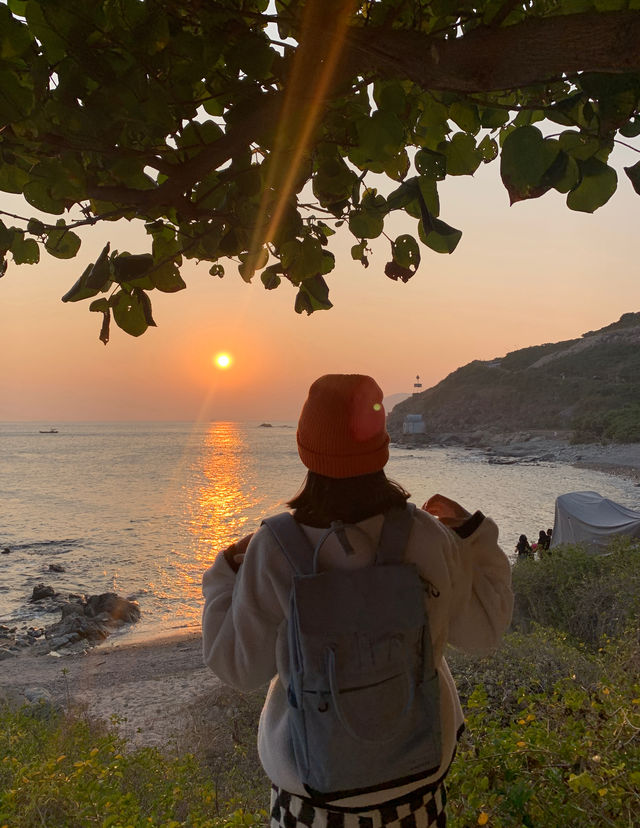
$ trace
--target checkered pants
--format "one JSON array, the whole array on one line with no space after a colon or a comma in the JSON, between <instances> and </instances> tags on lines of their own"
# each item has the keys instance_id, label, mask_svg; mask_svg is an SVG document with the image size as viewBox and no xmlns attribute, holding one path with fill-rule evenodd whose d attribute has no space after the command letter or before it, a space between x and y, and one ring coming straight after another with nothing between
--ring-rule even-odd
<instances>
[{"instance_id":1,"label":"checkered pants","mask_svg":"<svg viewBox=\"0 0 640 828\"><path fill-rule=\"evenodd\" d=\"M337 808L315 806L307 799L287 792L273 785L271 795L270 828L330 828L411 828L446 827L446 791L442 782L436 789L425 792L423 788L397 800L369 809L355 812Z\"/></svg>"}]
</instances>

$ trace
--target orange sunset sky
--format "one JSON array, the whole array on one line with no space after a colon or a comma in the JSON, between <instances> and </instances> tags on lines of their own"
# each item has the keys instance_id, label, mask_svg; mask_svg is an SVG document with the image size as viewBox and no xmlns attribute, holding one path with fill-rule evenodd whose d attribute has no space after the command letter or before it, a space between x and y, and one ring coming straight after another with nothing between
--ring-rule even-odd
<instances>
[{"instance_id":1,"label":"orange sunset sky","mask_svg":"<svg viewBox=\"0 0 640 828\"><path fill-rule=\"evenodd\" d=\"M312 380L326 372L360 372L374 375L387 395L409 391L418 373L425 389L471 359L489 359L526 346L572 338L617 320L623 312L639 310L637 225L640 202L622 168L637 161L637 154L621 148L612 157L619 176L618 190L609 203L592 215L570 212L558 193L510 207L499 177L498 162L480 168L474 177L448 180L440 185L441 218L464 232L458 249L448 257L423 249L419 271L407 285L389 281L383 273L389 250L388 240L378 239L367 271L350 259L351 236L331 245L338 263L328 280L334 309L307 317L294 313L295 288L286 285L267 293L258 278L245 285L232 262L223 281L208 275L208 266L187 262L182 271L188 290L169 296L154 291L151 296L157 327L136 340L112 325L111 342L105 347L98 339L101 316L88 312L88 302L61 304L60 299L108 239L119 251L145 252L150 249L145 233L127 222L90 230L75 260L58 261L43 253L39 266L10 266L0 285L0 421L34 421L48 425L75 420L294 420ZM414 219L397 217L386 228L391 237L417 229ZM0 199L0 209L31 214L7 195ZM214 358L223 351L234 360L225 371L215 366Z\"/></svg>"}]
</instances>

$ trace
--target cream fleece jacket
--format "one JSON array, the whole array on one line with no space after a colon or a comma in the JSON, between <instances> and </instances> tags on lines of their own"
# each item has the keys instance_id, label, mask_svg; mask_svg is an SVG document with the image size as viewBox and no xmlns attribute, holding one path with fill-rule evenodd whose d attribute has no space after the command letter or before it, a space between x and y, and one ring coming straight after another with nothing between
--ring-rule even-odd
<instances>
[{"instance_id":1,"label":"cream fleece jacket","mask_svg":"<svg viewBox=\"0 0 640 828\"><path fill-rule=\"evenodd\" d=\"M263 526L253 536L237 575L221 554L204 574L203 651L205 662L223 682L246 691L270 683L258 730L258 750L263 767L273 783L289 792L304 796L306 792L296 774L288 728L287 688L289 681L287 626L292 569L268 528ZM454 754L457 736L464 719L456 687L442 653L447 643L468 652L487 653L496 647L510 622L513 604L510 563L498 545L498 530L492 519L484 518L470 536L463 539L425 511L416 509L405 557L433 587L425 591L425 602L430 624L435 662L440 678L442 733L442 762L437 774L406 786L340 800L337 804L343 807L366 807L388 801L444 777ZM346 557L335 535L328 538L320 557L321 568L362 566L370 563L370 546L357 530L347 534L356 554ZM382 514L358 523L376 546L383 521ZM314 547L325 530L302 526Z\"/></svg>"}]
</instances>

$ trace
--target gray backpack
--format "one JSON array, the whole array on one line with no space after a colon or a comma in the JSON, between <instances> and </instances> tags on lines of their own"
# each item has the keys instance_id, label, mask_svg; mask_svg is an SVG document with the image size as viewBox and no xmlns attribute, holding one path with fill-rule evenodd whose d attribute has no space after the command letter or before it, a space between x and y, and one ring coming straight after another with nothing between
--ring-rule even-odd
<instances>
[{"instance_id":1,"label":"gray backpack","mask_svg":"<svg viewBox=\"0 0 640 828\"><path fill-rule=\"evenodd\" d=\"M440 766L441 738L438 676L434 668L430 631L424 603L425 588L414 565L403 562L415 506L409 503L406 509L393 509L385 515L374 565L352 570L337 569L318 572L318 553L329 534L336 533L347 555L352 552L342 523L332 524L314 551L300 526L288 512L264 520L293 568L289 623L290 683L288 690L290 735L299 776L309 794L319 802L393 787L426 777Z\"/></svg>"}]
</instances>

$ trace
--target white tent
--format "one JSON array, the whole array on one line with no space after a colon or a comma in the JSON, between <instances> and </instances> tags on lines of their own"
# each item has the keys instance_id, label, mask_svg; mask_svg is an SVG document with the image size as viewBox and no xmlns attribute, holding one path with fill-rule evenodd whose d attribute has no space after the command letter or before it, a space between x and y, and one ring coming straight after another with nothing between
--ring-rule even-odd
<instances>
[{"instance_id":1,"label":"white tent","mask_svg":"<svg viewBox=\"0 0 640 828\"><path fill-rule=\"evenodd\" d=\"M551 547L566 543L586 543L591 547L604 548L614 535L624 535L640 538L640 511L635 511L603 497L596 492L587 491L563 494L556 499L555 516Z\"/></svg>"}]
</instances>

